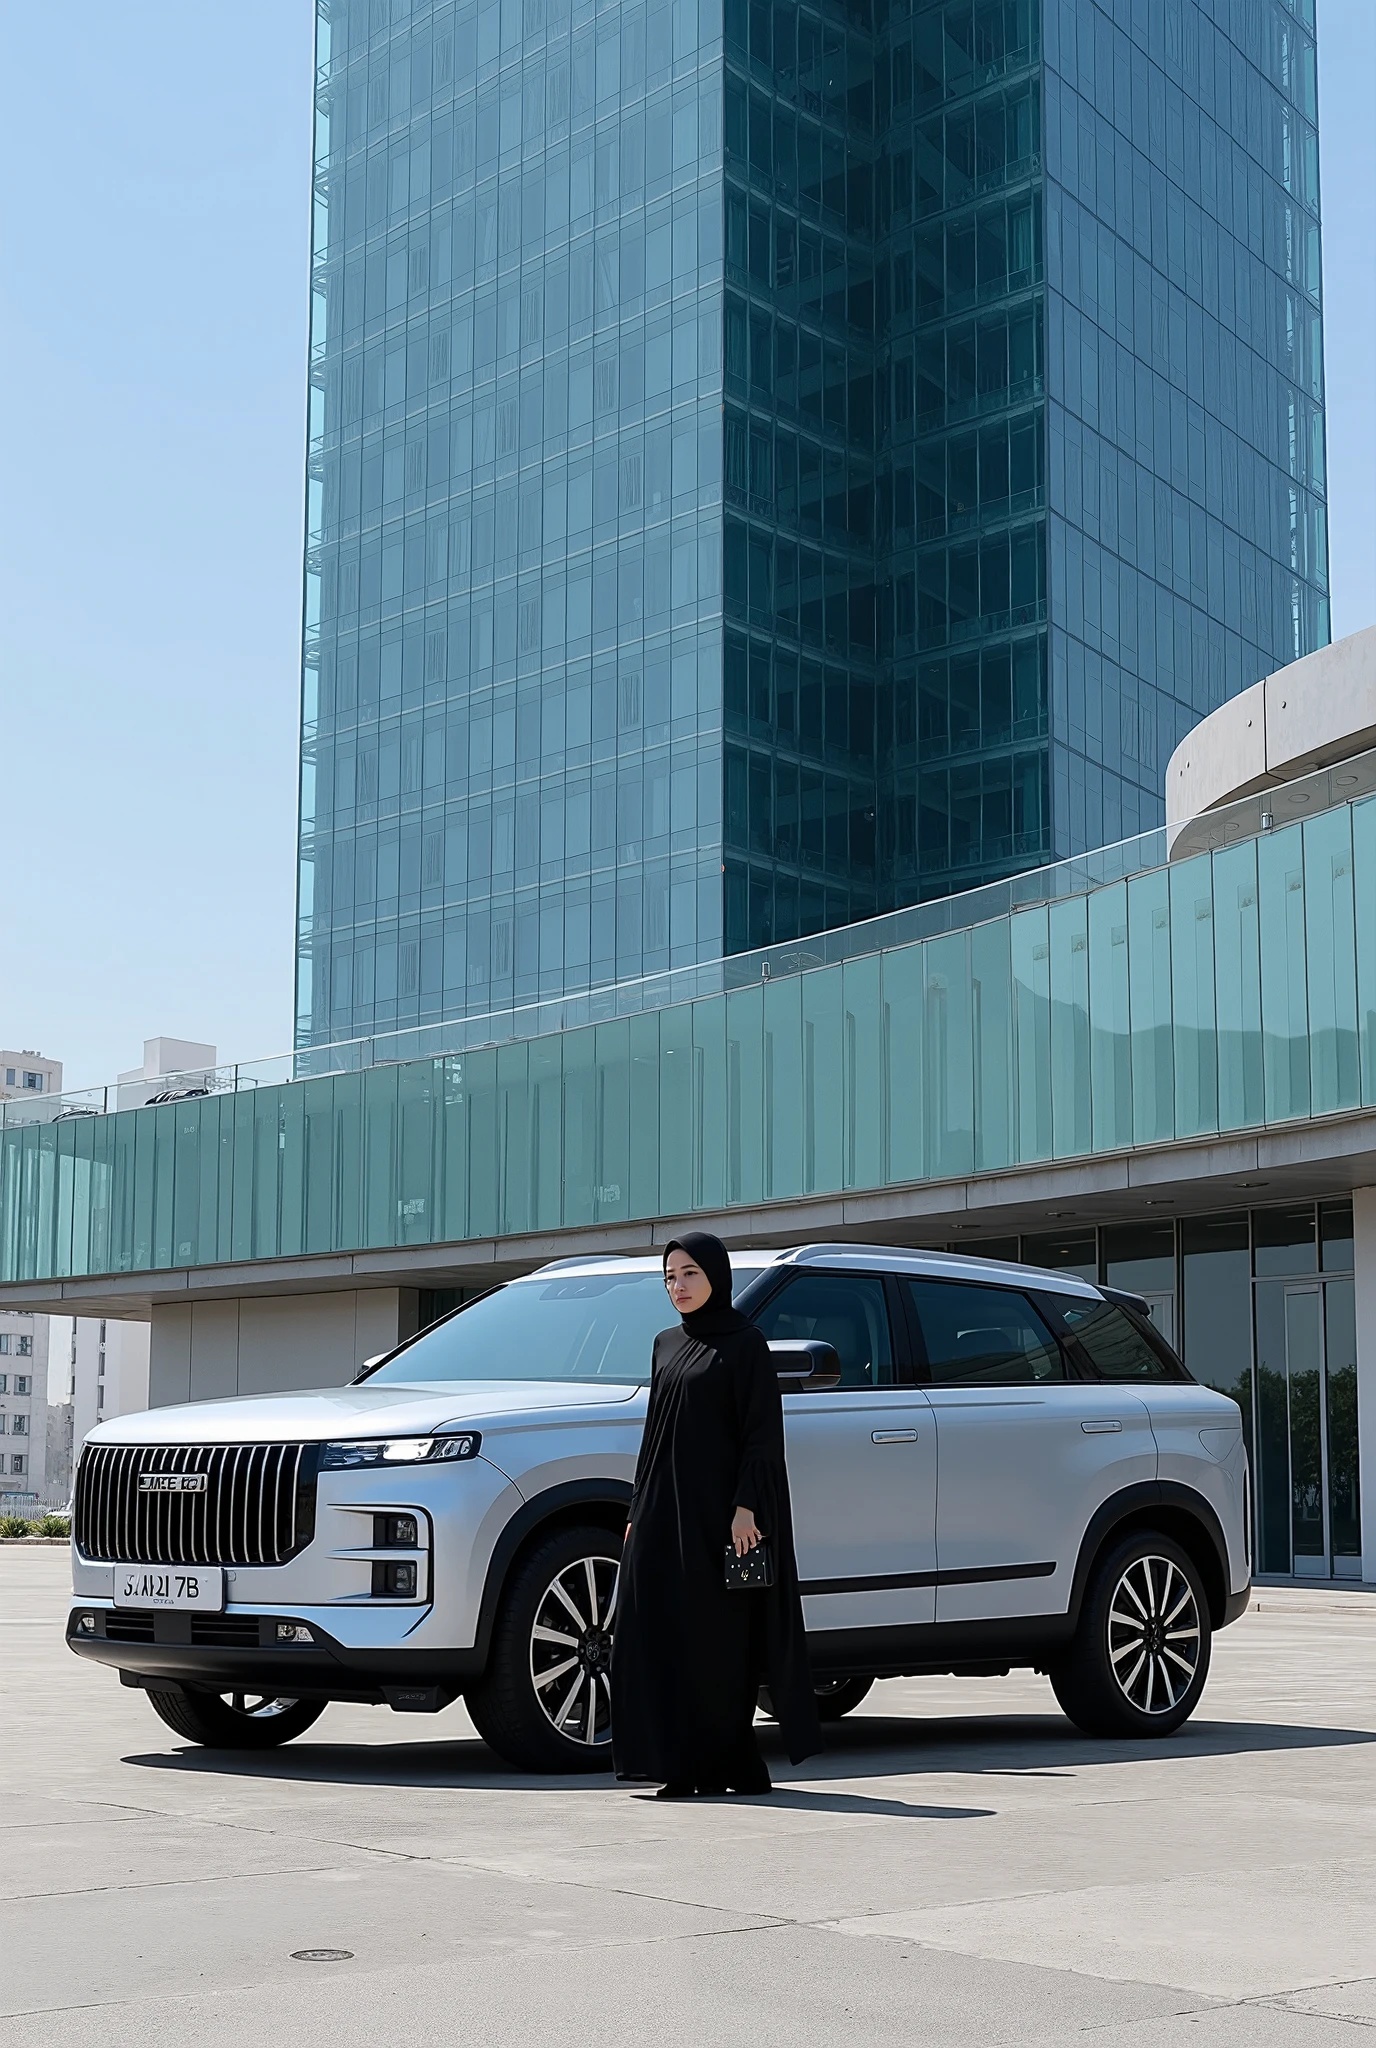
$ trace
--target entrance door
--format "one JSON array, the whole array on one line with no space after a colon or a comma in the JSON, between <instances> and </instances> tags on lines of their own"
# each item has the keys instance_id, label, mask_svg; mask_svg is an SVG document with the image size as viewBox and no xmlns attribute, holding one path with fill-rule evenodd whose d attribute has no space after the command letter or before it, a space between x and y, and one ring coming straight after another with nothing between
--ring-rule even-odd
<instances>
[{"instance_id":1,"label":"entrance door","mask_svg":"<svg viewBox=\"0 0 1376 2048\"><path fill-rule=\"evenodd\" d=\"M1261 1284L1257 1287L1259 1508L1258 1561L1260 1571L1306 1577L1361 1577L1354 1282L1350 1279L1317 1279Z\"/></svg>"},{"instance_id":2,"label":"entrance door","mask_svg":"<svg viewBox=\"0 0 1376 2048\"><path fill-rule=\"evenodd\" d=\"M1296 1576L1330 1576L1325 1490L1322 1289L1318 1285L1287 1287L1285 1294L1285 1353L1289 1430L1292 1569Z\"/></svg>"},{"instance_id":3,"label":"entrance door","mask_svg":"<svg viewBox=\"0 0 1376 2048\"><path fill-rule=\"evenodd\" d=\"M1325 1431L1330 1552L1334 1577L1360 1578L1362 1570L1357 1422L1357 1372L1354 1280L1345 1278L1326 1281L1324 1338L1326 1394Z\"/></svg>"}]
</instances>

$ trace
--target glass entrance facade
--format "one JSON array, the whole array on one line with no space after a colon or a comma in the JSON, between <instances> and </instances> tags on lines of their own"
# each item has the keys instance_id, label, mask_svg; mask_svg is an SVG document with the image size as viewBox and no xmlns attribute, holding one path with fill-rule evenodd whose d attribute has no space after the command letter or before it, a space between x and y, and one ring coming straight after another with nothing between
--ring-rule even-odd
<instances>
[{"instance_id":1,"label":"glass entrance facade","mask_svg":"<svg viewBox=\"0 0 1376 2048\"><path fill-rule=\"evenodd\" d=\"M1333 1201L1253 1210L989 1241L962 1240L951 1247L1068 1271L1145 1297L1153 1318L1200 1379L1239 1403L1254 1485L1254 1569L1263 1576L1361 1578L1361 1545L1353 1224L1351 1202Z\"/></svg>"},{"instance_id":2,"label":"glass entrance facade","mask_svg":"<svg viewBox=\"0 0 1376 2048\"><path fill-rule=\"evenodd\" d=\"M1114 839L1157 821L1161 768L1182 732L1222 698L1326 639L1323 443L1312 0L1219 0L1114 10L1083 0L319 0L297 1040L300 1045L489 1011L792 938Z\"/></svg>"}]
</instances>

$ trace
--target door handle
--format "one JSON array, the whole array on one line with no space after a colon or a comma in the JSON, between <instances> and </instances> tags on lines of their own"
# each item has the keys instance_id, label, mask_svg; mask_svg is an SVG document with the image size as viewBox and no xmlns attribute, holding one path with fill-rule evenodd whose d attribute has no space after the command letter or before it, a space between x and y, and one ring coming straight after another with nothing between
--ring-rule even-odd
<instances>
[{"instance_id":1,"label":"door handle","mask_svg":"<svg viewBox=\"0 0 1376 2048\"><path fill-rule=\"evenodd\" d=\"M1082 1431L1087 1434L1104 1433L1121 1433L1123 1425L1119 1419L1104 1419L1084 1420L1081 1425Z\"/></svg>"},{"instance_id":2,"label":"door handle","mask_svg":"<svg viewBox=\"0 0 1376 2048\"><path fill-rule=\"evenodd\" d=\"M918 1441L918 1431L914 1429L873 1430L871 1441L877 1445Z\"/></svg>"}]
</instances>

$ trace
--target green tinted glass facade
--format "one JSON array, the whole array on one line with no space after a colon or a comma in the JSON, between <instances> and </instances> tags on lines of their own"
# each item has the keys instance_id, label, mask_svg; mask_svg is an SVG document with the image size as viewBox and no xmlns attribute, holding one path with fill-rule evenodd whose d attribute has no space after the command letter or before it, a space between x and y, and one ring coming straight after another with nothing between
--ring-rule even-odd
<instances>
[{"instance_id":1,"label":"green tinted glass facade","mask_svg":"<svg viewBox=\"0 0 1376 2048\"><path fill-rule=\"evenodd\" d=\"M742 1206L814 1193L876 1189L1304 1119L1376 1103L1376 799L1366 799L1238 845L905 944L865 953L865 930L848 934L851 957L669 1007L463 1053L130 1111L0 1128L0 1281L139 1271L395 1245L423 1245Z\"/></svg>"},{"instance_id":2,"label":"green tinted glass facade","mask_svg":"<svg viewBox=\"0 0 1376 2048\"><path fill-rule=\"evenodd\" d=\"M1053 809L1057 851L1100 845L1157 822L1168 755L1198 719L1251 683L1329 640L1314 0L1043 1L1048 531Z\"/></svg>"},{"instance_id":3,"label":"green tinted glass facade","mask_svg":"<svg viewBox=\"0 0 1376 2048\"><path fill-rule=\"evenodd\" d=\"M719 4L681 0L598 8L557 0L448 5L422 0L320 0L297 1042L302 1044L491 1009L721 955L721 45Z\"/></svg>"},{"instance_id":4,"label":"green tinted glass facade","mask_svg":"<svg viewBox=\"0 0 1376 2048\"><path fill-rule=\"evenodd\" d=\"M489 1012L805 935L1131 834L1157 821L1166 755L1202 712L1327 637L1312 0L939 0L319 0L297 1042L303 1046Z\"/></svg>"}]
</instances>

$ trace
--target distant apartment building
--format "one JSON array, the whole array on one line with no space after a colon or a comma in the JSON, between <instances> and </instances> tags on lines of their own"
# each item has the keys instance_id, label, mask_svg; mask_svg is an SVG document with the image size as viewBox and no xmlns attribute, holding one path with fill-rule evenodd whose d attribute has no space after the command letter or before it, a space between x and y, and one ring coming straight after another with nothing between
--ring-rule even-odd
<instances>
[{"instance_id":1,"label":"distant apartment building","mask_svg":"<svg viewBox=\"0 0 1376 2048\"><path fill-rule=\"evenodd\" d=\"M95 1424L125 1413L138 1412L148 1406L149 1323L124 1320L62 1317L53 1319L54 1381L58 1356L65 1358L72 1413L73 1454L78 1450Z\"/></svg>"},{"instance_id":2,"label":"distant apartment building","mask_svg":"<svg viewBox=\"0 0 1376 2048\"><path fill-rule=\"evenodd\" d=\"M48 1317L7 1313L0 1314L0 1512L22 1511L28 1505L45 1502L48 1460L48 1424L47 1407L49 1340ZM0 1100L61 1093L63 1074L62 1064L32 1049L0 1049Z\"/></svg>"},{"instance_id":3,"label":"distant apartment building","mask_svg":"<svg viewBox=\"0 0 1376 2048\"><path fill-rule=\"evenodd\" d=\"M47 1477L49 1322L48 1317L0 1311L0 1510L10 1511L45 1499Z\"/></svg>"},{"instance_id":4,"label":"distant apartment building","mask_svg":"<svg viewBox=\"0 0 1376 2048\"><path fill-rule=\"evenodd\" d=\"M62 1064L32 1050L17 1051L0 1049L0 1101L31 1094L51 1094L62 1092Z\"/></svg>"},{"instance_id":5,"label":"distant apartment building","mask_svg":"<svg viewBox=\"0 0 1376 2048\"><path fill-rule=\"evenodd\" d=\"M75 1459L88 1432L101 1420L148 1406L149 1325L94 1318L0 1315L0 1501L16 1512L29 1505L62 1506L70 1495ZM197 1095L212 1088L217 1051L213 1044L163 1036L145 1039L141 1064L117 1076L117 1107L135 1109L171 1096ZM0 1099L61 1095L63 1064L31 1051L0 1051ZM66 1108L65 1115L89 1115L84 1103Z\"/></svg>"}]
</instances>

